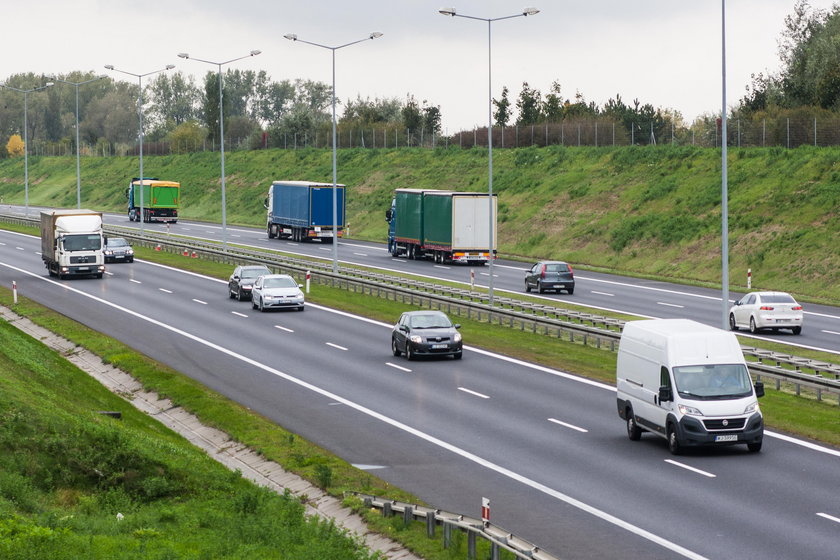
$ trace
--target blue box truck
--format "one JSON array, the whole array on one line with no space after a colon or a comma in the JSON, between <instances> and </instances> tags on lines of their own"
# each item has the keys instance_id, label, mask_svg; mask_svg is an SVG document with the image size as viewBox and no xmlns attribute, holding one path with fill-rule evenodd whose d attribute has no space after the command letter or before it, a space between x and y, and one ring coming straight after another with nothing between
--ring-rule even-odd
<instances>
[{"instance_id":1,"label":"blue box truck","mask_svg":"<svg viewBox=\"0 0 840 560\"><path fill-rule=\"evenodd\" d=\"M345 218L345 185L338 184L335 189L336 203L336 223L333 222L333 183L324 183L304 181L273 181L264 204L267 211L267 233L269 238L290 238L295 241L304 241L314 239L320 239L322 243L330 244L343 235Z\"/></svg>"}]
</instances>

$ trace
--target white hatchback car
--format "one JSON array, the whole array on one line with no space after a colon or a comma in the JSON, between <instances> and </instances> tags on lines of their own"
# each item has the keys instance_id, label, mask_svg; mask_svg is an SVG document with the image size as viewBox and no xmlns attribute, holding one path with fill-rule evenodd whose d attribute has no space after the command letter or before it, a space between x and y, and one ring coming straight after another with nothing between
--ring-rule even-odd
<instances>
[{"instance_id":1,"label":"white hatchback car","mask_svg":"<svg viewBox=\"0 0 840 560\"><path fill-rule=\"evenodd\" d=\"M295 308L299 311L304 311L304 294L301 290L301 286L291 276L284 274L269 274L258 277L252 288L252 307L261 311L274 308Z\"/></svg>"},{"instance_id":2,"label":"white hatchback car","mask_svg":"<svg viewBox=\"0 0 840 560\"><path fill-rule=\"evenodd\" d=\"M730 309L729 322L730 329L734 331L740 328L747 328L754 334L760 329L772 329L776 331L780 329L790 329L796 335L801 333L803 321L803 307L789 294L782 292L753 292L746 295L735 303Z\"/></svg>"}]
</instances>

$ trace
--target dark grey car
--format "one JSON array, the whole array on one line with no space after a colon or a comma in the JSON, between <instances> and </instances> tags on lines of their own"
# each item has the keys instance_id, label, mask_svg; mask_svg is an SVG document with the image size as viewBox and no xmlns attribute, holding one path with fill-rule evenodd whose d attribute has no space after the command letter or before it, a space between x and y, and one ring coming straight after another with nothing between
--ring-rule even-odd
<instances>
[{"instance_id":1,"label":"dark grey car","mask_svg":"<svg viewBox=\"0 0 840 560\"><path fill-rule=\"evenodd\" d=\"M229 297L238 299L240 301L246 299L250 299L253 285L257 278L261 276L271 274L271 271L265 265L242 265L236 267L233 273L229 279Z\"/></svg>"},{"instance_id":2,"label":"dark grey car","mask_svg":"<svg viewBox=\"0 0 840 560\"><path fill-rule=\"evenodd\" d=\"M104 259L106 263L111 262L133 262L134 258L134 252L132 248L124 238L116 237L107 237L105 241L104 251Z\"/></svg>"},{"instance_id":3,"label":"dark grey car","mask_svg":"<svg viewBox=\"0 0 840 560\"><path fill-rule=\"evenodd\" d=\"M554 291L566 290L570 295L574 293L575 283L574 274L572 268L568 263L561 261L540 261L533 265L526 274L525 281L525 291L528 292L535 288L540 294L547 290L556 290Z\"/></svg>"},{"instance_id":4,"label":"dark grey car","mask_svg":"<svg viewBox=\"0 0 840 560\"><path fill-rule=\"evenodd\" d=\"M452 356L456 359L462 359L462 337L458 331L460 324L453 324L443 312L430 310L405 312L394 326L392 333L391 348L394 356L398 356L405 352L407 360L412 360L419 356Z\"/></svg>"}]
</instances>

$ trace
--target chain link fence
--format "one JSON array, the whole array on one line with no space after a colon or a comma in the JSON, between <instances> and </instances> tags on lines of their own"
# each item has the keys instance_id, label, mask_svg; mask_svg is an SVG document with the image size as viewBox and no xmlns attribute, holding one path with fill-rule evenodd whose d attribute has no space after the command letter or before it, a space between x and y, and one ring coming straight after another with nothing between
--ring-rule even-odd
<instances>
[{"instance_id":1,"label":"chain link fence","mask_svg":"<svg viewBox=\"0 0 840 560\"><path fill-rule=\"evenodd\" d=\"M541 147L555 145L568 146L690 145L699 147L720 148L722 140L720 120L699 121L690 127L677 126L668 122L633 122L626 125L611 119L600 118L507 127L492 127L493 148L506 149L532 146ZM790 117L786 118L751 120L733 118L727 121L728 147L778 147L790 149L805 145L823 147L840 145L840 118ZM439 135L422 130L416 131L389 125L376 127L337 127L336 146L341 149L356 148L376 149L457 147L467 149L488 146L488 127L481 127L457 132L451 135ZM312 132L298 132L273 129L268 132L259 131L245 138L225 138L225 151L232 151L276 148L292 150L305 149L332 149L332 128L326 127ZM219 144L213 140L172 142L164 141L144 142L144 155L161 155L219 151ZM94 144L82 144L81 155L100 157L139 155L139 146L101 141ZM30 154L36 156L75 156L75 146L71 140L55 143L40 141L31 142Z\"/></svg>"}]
</instances>

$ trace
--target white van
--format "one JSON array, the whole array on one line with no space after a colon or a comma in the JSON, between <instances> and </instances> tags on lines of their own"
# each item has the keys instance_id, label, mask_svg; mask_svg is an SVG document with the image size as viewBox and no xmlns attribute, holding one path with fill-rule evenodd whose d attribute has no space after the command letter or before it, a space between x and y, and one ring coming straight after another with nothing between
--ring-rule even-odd
<instances>
[{"instance_id":1,"label":"white van","mask_svg":"<svg viewBox=\"0 0 840 560\"><path fill-rule=\"evenodd\" d=\"M639 440L643 431L648 431L666 439L671 453L679 454L684 447L703 445L724 445L745 444L752 453L760 451L763 438L763 419L757 399L765 394L762 382L753 384L736 336L732 333L685 319L657 319L627 322L623 329L617 357L617 406L619 416L626 421L627 433L630 440Z\"/></svg>"}]
</instances>

